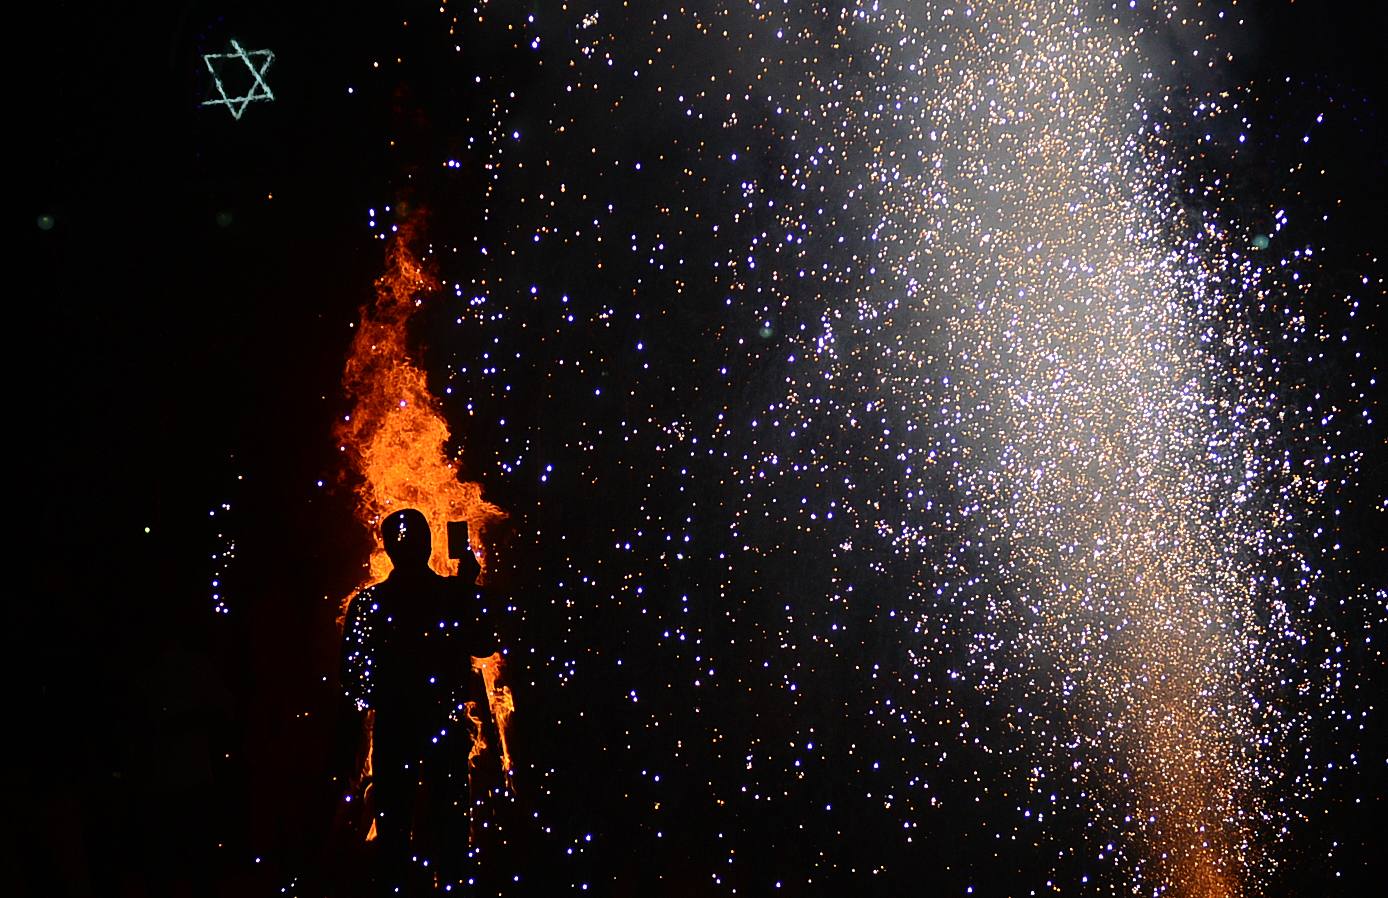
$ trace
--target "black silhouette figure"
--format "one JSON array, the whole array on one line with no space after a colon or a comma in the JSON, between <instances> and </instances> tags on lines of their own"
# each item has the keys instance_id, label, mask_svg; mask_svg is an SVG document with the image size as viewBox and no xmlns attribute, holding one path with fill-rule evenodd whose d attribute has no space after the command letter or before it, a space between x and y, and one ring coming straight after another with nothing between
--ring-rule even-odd
<instances>
[{"instance_id":1,"label":"black silhouette figure","mask_svg":"<svg viewBox=\"0 0 1388 898\"><path fill-rule=\"evenodd\" d=\"M385 581L357 592L349 606L344 632L343 684L360 710L374 709L372 788L381 883L389 891L406 888L415 857L422 861L432 852L420 825L440 827L438 807L448 799L449 784L429 781L447 778L452 766L446 752L467 754L467 737L449 717L459 692L472 677L469 661L477 640L468 605L480 567L469 549L453 547L461 565L457 578L443 578L428 567L433 541L426 517L414 508L393 513L382 523L382 541L394 568Z\"/></svg>"}]
</instances>

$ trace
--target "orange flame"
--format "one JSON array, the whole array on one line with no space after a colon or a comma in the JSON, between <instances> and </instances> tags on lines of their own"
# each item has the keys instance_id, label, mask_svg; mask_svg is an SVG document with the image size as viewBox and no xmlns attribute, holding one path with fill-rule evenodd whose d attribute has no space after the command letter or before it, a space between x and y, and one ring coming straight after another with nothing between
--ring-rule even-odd
<instances>
[{"instance_id":1,"label":"orange flame","mask_svg":"<svg viewBox=\"0 0 1388 898\"><path fill-rule=\"evenodd\" d=\"M375 302L363 307L342 381L354 406L335 431L350 468L360 479L356 486L358 518L372 534L373 546L365 585L382 581L391 569L379 535L379 522L395 510L414 507L426 515L434 534L444 533L448 521L468 520L470 534L479 535L489 524L507 516L499 507L483 499L480 483L460 481L457 461L447 455L450 428L428 388L426 374L411 358L407 345L407 325L427 293L438 286L409 247L417 228L407 221L388 245L386 272L376 281ZM444 540L436 540L430 562L432 569L445 576L457 572ZM485 551L474 543L474 549L485 571Z\"/></svg>"},{"instance_id":2,"label":"orange flame","mask_svg":"<svg viewBox=\"0 0 1388 898\"><path fill-rule=\"evenodd\" d=\"M374 731L375 709L370 709L366 712L364 726L366 747L357 780L358 783L371 782L374 775L373 759L374 751ZM378 835L374 814L364 841L370 842L375 841ZM372 799L370 792L371 786L368 785L362 792L362 799L370 808Z\"/></svg>"},{"instance_id":3,"label":"orange flame","mask_svg":"<svg viewBox=\"0 0 1388 898\"><path fill-rule=\"evenodd\" d=\"M477 712L477 702L467 701L464 705L464 714L467 721L472 743L468 758L470 769L477 759L488 747L483 730L483 721Z\"/></svg>"}]
</instances>

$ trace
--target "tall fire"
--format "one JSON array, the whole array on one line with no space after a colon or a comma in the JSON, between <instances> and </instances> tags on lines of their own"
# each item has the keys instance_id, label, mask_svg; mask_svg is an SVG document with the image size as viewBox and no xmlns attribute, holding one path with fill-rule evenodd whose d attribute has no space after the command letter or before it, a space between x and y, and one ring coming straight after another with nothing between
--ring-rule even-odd
<instances>
[{"instance_id":1,"label":"tall fire","mask_svg":"<svg viewBox=\"0 0 1388 898\"><path fill-rule=\"evenodd\" d=\"M385 271L375 283L375 300L363 306L343 374L343 388L351 403L350 411L334 428L348 477L354 481L357 519L370 534L373 542L367 570L359 588L382 582L392 568L379 535L381 521L396 509L416 508L426 516L435 539L429 565L440 575L453 576L458 570L444 538L449 521L466 521L474 551L486 576L487 553L477 539L490 524L506 517L505 512L483 498L481 484L461 480L458 462L448 454L451 431L428 387L426 373L409 352L408 323L438 285L412 247L420 229L416 219L404 221L387 246ZM497 683L504 673L504 658L498 653L485 658L471 658L471 670L483 679L487 701L498 730L501 769L509 785L511 770L507 731L515 706L509 687ZM365 716L366 751L358 778L364 782L371 774L373 714ZM471 757L479 756L487 747L480 725L473 728ZM374 823L366 839L374 838Z\"/></svg>"},{"instance_id":2,"label":"tall fire","mask_svg":"<svg viewBox=\"0 0 1388 898\"><path fill-rule=\"evenodd\" d=\"M410 355L407 344L407 324L436 284L410 247L418 225L406 221L388 246L385 273L377 280L375 302L363 307L344 372L343 387L352 402L351 412L337 425L336 434L348 467L357 477L357 516L371 534L373 544L365 586L383 580L391 568L377 532L381 519L399 508L416 508L425 514L436 537L443 534L448 521L467 520L471 534L482 533L488 524L506 517L501 509L483 499L480 483L460 481L457 463L446 452L451 431L428 387L426 374ZM436 538L430 565L444 576L457 573L443 540ZM474 550L486 571L485 548L474 543Z\"/></svg>"}]
</instances>

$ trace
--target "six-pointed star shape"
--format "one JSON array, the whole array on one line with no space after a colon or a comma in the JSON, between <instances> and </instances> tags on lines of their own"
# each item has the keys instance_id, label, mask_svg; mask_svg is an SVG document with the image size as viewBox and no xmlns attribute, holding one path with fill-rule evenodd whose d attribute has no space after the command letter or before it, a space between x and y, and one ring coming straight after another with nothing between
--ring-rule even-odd
<instances>
[{"instance_id":1,"label":"six-pointed star shape","mask_svg":"<svg viewBox=\"0 0 1388 898\"><path fill-rule=\"evenodd\" d=\"M203 101L202 105L226 105L235 119L239 120L249 102L260 100L269 101L275 99L264 79L265 73L274 59L274 53L269 50L246 51L235 39L229 41L234 52L223 54L205 54L203 58L213 78L215 86L220 98ZM249 90L242 96L228 97L213 60L240 59L250 73L252 80ZM258 67L250 57L259 57L261 61Z\"/></svg>"}]
</instances>

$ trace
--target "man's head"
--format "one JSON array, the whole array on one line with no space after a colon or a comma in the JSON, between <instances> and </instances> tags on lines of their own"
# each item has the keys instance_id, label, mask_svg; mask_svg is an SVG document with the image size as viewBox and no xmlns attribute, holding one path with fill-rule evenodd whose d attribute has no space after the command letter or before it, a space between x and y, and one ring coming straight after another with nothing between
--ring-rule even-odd
<instances>
[{"instance_id":1,"label":"man's head","mask_svg":"<svg viewBox=\"0 0 1388 898\"><path fill-rule=\"evenodd\" d=\"M385 550L396 570L426 569L432 550L432 540L428 519L417 509L403 509L389 515L382 524L382 538Z\"/></svg>"}]
</instances>

